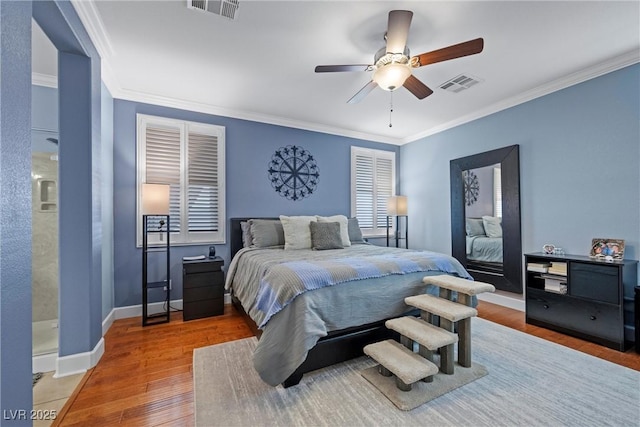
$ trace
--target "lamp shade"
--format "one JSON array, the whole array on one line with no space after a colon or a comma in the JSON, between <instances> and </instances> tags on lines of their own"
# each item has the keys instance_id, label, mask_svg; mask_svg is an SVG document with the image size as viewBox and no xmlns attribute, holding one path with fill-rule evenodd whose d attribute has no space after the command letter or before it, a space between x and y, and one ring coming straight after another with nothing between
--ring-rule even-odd
<instances>
[{"instance_id":1,"label":"lamp shade","mask_svg":"<svg viewBox=\"0 0 640 427\"><path fill-rule=\"evenodd\" d=\"M410 65L393 62L380 67L376 70L373 76L373 80L383 89L387 91L394 91L403 85L405 81L411 74L411 70Z\"/></svg>"},{"instance_id":2,"label":"lamp shade","mask_svg":"<svg viewBox=\"0 0 640 427\"><path fill-rule=\"evenodd\" d=\"M399 216L397 215L403 216L408 214L408 205L407 196L403 196L397 195L399 196L392 196L388 198L387 205L387 215L392 216Z\"/></svg>"},{"instance_id":3,"label":"lamp shade","mask_svg":"<svg viewBox=\"0 0 640 427\"><path fill-rule=\"evenodd\" d=\"M150 184L144 183L142 186L142 215L169 215L170 191L170 186L167 184Z\"/></svg>"}]
</instances>

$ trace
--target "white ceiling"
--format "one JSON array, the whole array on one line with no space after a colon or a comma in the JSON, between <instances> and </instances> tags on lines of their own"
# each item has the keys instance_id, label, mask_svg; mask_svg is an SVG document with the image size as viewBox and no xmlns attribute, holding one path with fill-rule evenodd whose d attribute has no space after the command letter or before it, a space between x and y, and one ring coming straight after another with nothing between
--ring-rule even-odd
<instances>
[{"instance_id":1,"label":"white ceiling","mask_svg":"<svg viewBox=\"0 0 640 427\"><path fill-rule=\"evenodd\" d=\"M241 1L236 21L186 8L187 1L72 1L103 58L103 79L115 97L381 141L402 144L596 76L640 61L640 2L586 1L501 1L393 1ZM372 78L370 72L314 73L315 65L372 64L374 53L383 46L389 10L405 8L414 12L408 42L412 56L483 36L485 44L483 53L414 69L414 75L434 90L434 94L420 101L403 88L393 93L393 127L389 127L390 94L377 88L358 104L345 103ZM484 82L458 94L445 92L437 86L463 72L479 78ZM34 59L34 73L55 74L47 62ZM46 55L40 47L35 48L34 56ZM43 36L34 35L34 44L39 44Z\"/></svg>"}]
</instances>

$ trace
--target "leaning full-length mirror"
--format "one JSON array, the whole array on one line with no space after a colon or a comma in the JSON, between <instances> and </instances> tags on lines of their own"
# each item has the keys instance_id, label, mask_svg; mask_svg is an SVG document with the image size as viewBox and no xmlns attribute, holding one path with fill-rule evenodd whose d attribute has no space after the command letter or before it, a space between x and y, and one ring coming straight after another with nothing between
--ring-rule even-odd
<instances>
[{"instance_id":1,"label":"leaning full-length mirror","mask_svg":"<svg viewBox=\"0 0 640 427\"><path fill-rule=\"evenodd\" d=\"M506 147L450 161L452 240L452 255L459 260L476 280L491 283L500 290L522 294L522 265L519 176L519 145Z\"/></svg>"}]
</instances>

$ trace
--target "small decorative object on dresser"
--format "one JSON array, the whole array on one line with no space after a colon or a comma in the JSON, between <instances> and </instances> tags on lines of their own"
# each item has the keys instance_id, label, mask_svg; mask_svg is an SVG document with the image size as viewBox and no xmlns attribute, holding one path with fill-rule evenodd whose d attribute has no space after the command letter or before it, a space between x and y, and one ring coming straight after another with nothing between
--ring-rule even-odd
<instances>
[{"instance_id":1,"label":"small decorative object on dresser","mask_svg":"<svg viewBox=\"0 0 640 427\"><path fill-rule=\"evenodd\" d=\"M625 241L620 239L594 238L591 245L590 257L598 259L615 260L623 259L624 255L624 251Z\"/></svg>"},{"instance_id":2,"label":"small decorative object on dresser","mask_svg":"<svg viewBox=\"0 0 640 427\"><path fill-rule=\"evenodd\" d=\"M207 258L203 256L200 260L183 260L183 317L184 321L213 316L224 314L224 274L222 267L224 263L223 259L219 257Z\"/></svg>"}]
</instances>

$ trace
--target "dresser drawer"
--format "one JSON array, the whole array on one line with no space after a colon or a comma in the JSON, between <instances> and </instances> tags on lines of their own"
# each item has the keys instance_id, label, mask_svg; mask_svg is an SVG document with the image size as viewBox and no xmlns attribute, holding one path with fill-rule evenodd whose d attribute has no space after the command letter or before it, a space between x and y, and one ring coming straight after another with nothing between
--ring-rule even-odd
<instances>
[{"instance_id":1,"label":"dresser drawer","mask_svg":"<svg viewBox=\"0 0 640 427\"><path fill-rule=\"evenodd\" d=\"M534 289L528 289L526 312L527 318L531 318L558 326L563 328L617 342L623 339L622 319L619 306L582 300L563 295L559 295Z\"/></svg>"},{"instance_id":2,"label":"dresser drawer","mask_svg":"<svg viewBox=\"0 0 640 427\"><path fill-rule=\"evenodd\" d=\"M215 258L213 259L209 259L193 261L183 261L183 274L190 274L207 272L220 271L224 263L221 258Z\"/></svg>"},{"instance_id":3,"label":"dresser drawer","mask_svg":"<svg viewBox=\"0 0 640 427\"><path fill-rule=\"evenodd\" d=\"M188 302L205 299L216 299L224 297L224 285L218 284L214 285L195 287L188 287L183 289L183 298L184 302Z\"/></svg>"},{"instance_id":4,"label":"dresser drawer","mask_svg":"<svg viewBox=\"0 0 640 427\"><path fill-rule=\"evenodd\" d=\"M218 285L224 285L224 272L220 271L212 272L193 274L188 274L183 276L183 289L193 288L198 287Z\"/></svg>"},{"instance_id":5,"label":"dresser drawer","mask_svg":"<svg viewBox=\"0 0 640 427\"><path fill-rule=\"evenodd\" d=\"M620 300L620 288L619 283L620 271L618 267L613 265L600 265L588 264L577 262L570 263L569 277L570 287L569 292L572 296L576 296L609 303L618 304Z\"/></svg>"},{"instance_id":6,"label":"dresser drawer","mask_svg":"<svg viewBox=\"0 0 640 427\"><path fill-rule=\"evenodd\" d=\"M220 315L224 314L224 298L218 298L216 299L209 299L192 302L183 302L183 319L186 321L201 318Z\"/></svg>"}]
</instances>

